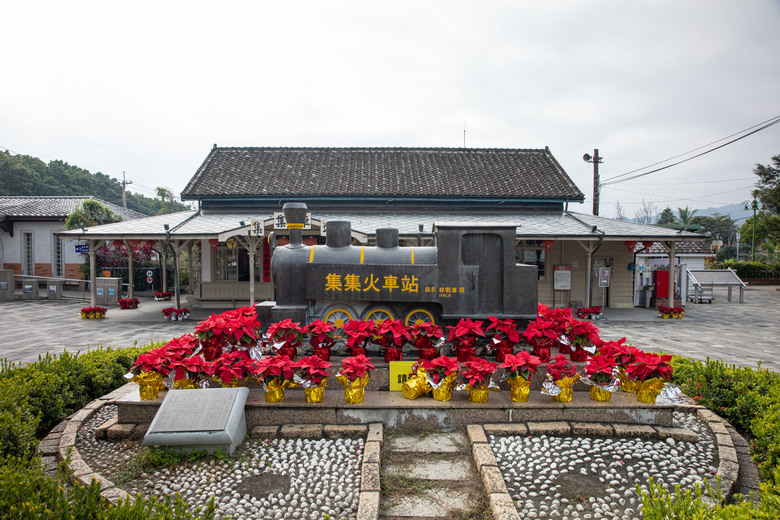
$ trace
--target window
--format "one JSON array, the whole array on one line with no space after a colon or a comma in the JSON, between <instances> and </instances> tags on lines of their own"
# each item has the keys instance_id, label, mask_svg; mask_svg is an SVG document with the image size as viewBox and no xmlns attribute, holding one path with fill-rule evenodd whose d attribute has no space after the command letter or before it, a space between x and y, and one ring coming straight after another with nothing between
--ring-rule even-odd
<instances>
[{"instance_id":1,"label":"window","mask_svg":"<svg viewBox=\"0 0 780 520\"><path fill-rule=\"evenodd\" d=\"M541 241L526 240L519 242L516 252L516 259L518 263L533 265L538 266L538 280L545 280L546 262L546 249Z\"/></svg>"},{"instance_id":2,"label":"window","mask_svg":"<svg viewBox=\"0 0 780 520\"><path fill-rule=\"evenodd\" d=\"M54 236L54 264L53 266L54 276L59 277L63 277L64 275L63 240Z\"/></svg>"},{"instance_id":3,"label":"window","mask_svg":"<svg viewBox=\"0 0 780 520\"><path fill-rule=\"evenodd\" d=\"M222 280L245 281L249 280L249 262L247 249L237 248L218 247L216 251L215 274L215 280Z\"/></svg>"},{"instance_id":4,"label":"window","mask_svg":"<svg viewBox=\"0 0 780 520\"><path fill-rule=\"evenodd\" d=\"M22 239L23 257L22 274L31 276L35 274L34 270L33 249L33 237L32 233L23 233Z\"/></svg>"}]
</instances>

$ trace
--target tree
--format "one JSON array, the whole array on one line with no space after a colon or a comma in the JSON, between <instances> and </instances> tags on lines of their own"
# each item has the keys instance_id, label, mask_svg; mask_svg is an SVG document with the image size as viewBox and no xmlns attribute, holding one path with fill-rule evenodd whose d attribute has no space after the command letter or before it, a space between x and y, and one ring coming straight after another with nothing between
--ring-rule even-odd
<instances>
[{"instance_id":1,"label":"tree","mask_svg":"<svg viewBox=\"0 0 780 520\"><path fill-rule=\"evenodd\" d=\"M756 168L753 171L759 178L756 184L757 189L756 192L759 201L763 204L764 208L774 214L780 214L780 154L771 157L772 164L766 165L756 164Z\"/></svg>"},{"instance_id":2,"label":"tree","mask_svg":"<svg viewBox=\"0 0 780 520\"><path fill-rule=\"evenodd\" d=\"M658 218L656 224L659 225L667 226L672 224L677 223L677 218L672 211L670 207L666 207L661 213Z\"/></svg>"},{"instance_id":3,"label":"tree","mask_svg":"<svg viewBox=\"0 0 780 520\"><path fill-rule=\"evenodd\" d=\"M721 215L716 213L712 216L695 216L691 219L690 223L701 227L698 233L710 233L710 242L714 240L720 240L727 244L731 244L735 243L735 234L737 230L736 221L727 215Z\"/></svg>"},{"instance_id":4,"label":"tree","mask_svg":"<svg viewBox=\"0 0 780 520\"><path fill-rule=\"evenodd\" d=\"M692 219L697 210L691 209L687 206L684 208L678 208L678 217L682 230L685 230L691 222L691 218Z\"/></svg>"},{"instance_id":5,"label":"tree","mask_svg":"<svg viewBox=\"0 0 780 520\"><path fill-rule=\"evenodd\" d=\"M157 213L158 215L170 213L174 211L174 198L173 194L171 190L165 187L156 187L157 198L159 197L161 204L161 206Z\"/></svg>"},{"instance_id":6,"label":"tree","mask_svg":"<svg viewBox=\"0 0 780 520\"><path fill-rule=\"evenodd\" d=\"M85 200L81 206L77 208L66 218L65 225L66 229L86 228L87 227L121 221L123 219L114 213L106 206L95 200Z\"/></svg>"},{"instance_id":7,"label":"tree","mask_svg":"<svg viewBox=\"0 0 780 520\"><path fill-rule=\"evenodd\" d=\"M657 206L653 204L651 200L647 201L643 198L640 206L635 213L635 219L637 223L644 224L652 224L656 214L657 214Z\"/></svg>"},{"instance_id":8,"label":"tree","mask_svg":"<svg viewBox=\"0 0 780 520\"><path fill-rule=\"evenodd\" d=\"M615 220L622 221L627 221L628 219L625 213L625 211L623 207L619 201L616 201L615 206L615 211L616 213Z\"/></svg>"},{"instance_id":9,"label":"tree","mask_svg":"<svg viewBox=\"0 0 780 520\"><path fill-rule=\"evenodd\" d=\"M762 210L757 212L755 220L755 246L757 250L757 259L761 250L768 256L768 260L774 260L775 253L780 247L780 215L773 214L767 211ZM752 241L754 226L753 228L754 219L750 216L740 229L740 233L745 241Z\"/></svg>"}]
</instances>

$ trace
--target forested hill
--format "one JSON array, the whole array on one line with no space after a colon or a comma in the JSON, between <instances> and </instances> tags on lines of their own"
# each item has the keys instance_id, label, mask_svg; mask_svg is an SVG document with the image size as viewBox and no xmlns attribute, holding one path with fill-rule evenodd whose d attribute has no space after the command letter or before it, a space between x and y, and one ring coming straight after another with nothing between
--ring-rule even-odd
<instances>
[{"instance_id":1,"label":"forested hill","mask_svg":"<svg viewBox=\"0 0 780 520\"><path fill-rule=\"evenodd\" d=\"M46 163L37 158L23 155L11 155L8 151L0 153L0 196L90 196L122 206L122 186L120 181L99 172L94 174L86 170L59 160ZM148 215L158 214L164 206L168 212L187 210L188 207L180 203L151 198L128 191L126 195L127 208Z\"/></svg>"}]
</instances>

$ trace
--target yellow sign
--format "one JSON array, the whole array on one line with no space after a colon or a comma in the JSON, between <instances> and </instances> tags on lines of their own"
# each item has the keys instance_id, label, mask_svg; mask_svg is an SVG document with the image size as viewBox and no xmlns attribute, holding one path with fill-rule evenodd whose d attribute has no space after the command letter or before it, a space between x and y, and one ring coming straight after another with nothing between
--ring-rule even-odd
<instances>
[{"instance_id":1,"label":"yellow sign","mask_svg":"<svg viewBox=\"0 0 780 520\"><path fill-rule=\"evenodd\" d=\"M389 364L389 391L401 391L403 384L406 380L409 374L412 373L412 368L416 361L391 361Z\"/></svg>"},{"instance_id":2,"label":"yellow sign","mask_svg":"<svg viewBox=\"0 0 780 520\"><path fill-rule=\"evenodd\" d=\"M231 237L232 238L227 239L226 244L227 247L231 249L234 249L237 245L237 241L235 238Z\"/></svg>"}]
</instances>

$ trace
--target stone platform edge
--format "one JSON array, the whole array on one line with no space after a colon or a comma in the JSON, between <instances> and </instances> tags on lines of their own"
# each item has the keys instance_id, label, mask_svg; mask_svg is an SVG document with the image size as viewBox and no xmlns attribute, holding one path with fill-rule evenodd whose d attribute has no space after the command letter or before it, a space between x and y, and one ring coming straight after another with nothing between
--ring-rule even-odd
<instances>
[{"instance_id":1,"label":"stone platform edge","mask_svg":"<svg viewBox=\"0 0 780 520\"><path fill-rule=\"evenodd\" d=\"M565 421L471 424L466 426L475 464L489 498L492 515L495 520L521 520L508 492L486 435L584 435L630 437L666 439L670 437L682 441L692 440L693 433L686 429L643 425L569 422ZM342 425L292 424L277 426L257 426L251 429L251 438L283 438L306 437L310 438L365 437L359 496L357 520L378 520L381 502L380 485L381 453L384 425L380 423ZM135 383L130 383L91 402L55 427L40 443L37 450L41 457L41 462L48 475L57 470L58 461L68 461L73 481L87 486L94 480L101 483L101 496L113 504L128 498L129 494L117 487L108 479L91 469L81 457L76 447L76 434L84 422L88 420L104 405L113 403L135 387ZM718 454L718 466L716 477L721 477L721 488L724 502L730 500L739 480L741 466L752 463L747 448L738 454L735 444L741 446L745 442L729 423L711 411L699 405L674 404L675 412L696 413L714 435ZM129 437L133 428L122 430L121 425L110 421L99 429L109 438ZM757 491L758 481L748 486Z\"/></svg>"}]
</instances>

